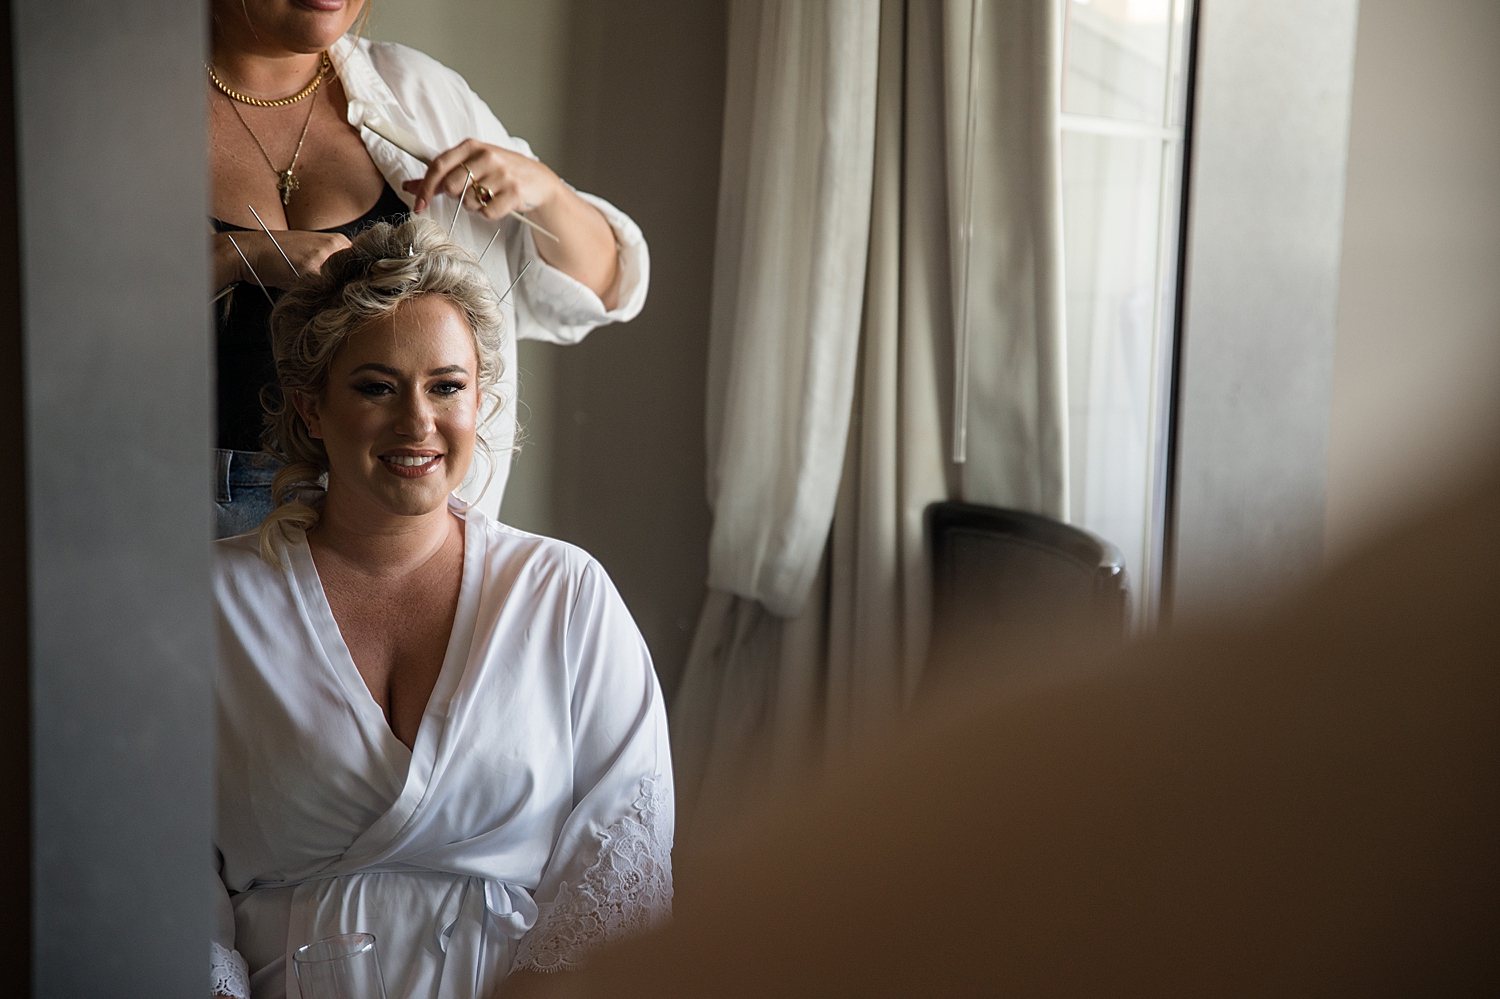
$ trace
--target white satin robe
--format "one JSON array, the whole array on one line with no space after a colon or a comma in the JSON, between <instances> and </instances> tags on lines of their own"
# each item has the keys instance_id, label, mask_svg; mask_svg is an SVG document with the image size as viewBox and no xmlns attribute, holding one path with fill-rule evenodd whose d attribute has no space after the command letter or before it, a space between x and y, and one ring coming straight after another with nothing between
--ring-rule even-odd
<instances>
[{"instance_id":1,"label":"white satin robe","mask_svg":"<svg viewBox=\"0 0 1500 999\"><path fill-rule=\"evenodd\" d=\"M412 751L396 738L360 676L333 618L305 540L281 544L284 569L260 560L254 534L217 542L214 586L219 628L217 845L223 890L215 953L215 981L228 981L218 958L236 949L248 963L250 991L258 999L299 996L290 956L297 947L333 933L373 931L390 999L462 999L489 994L513 965L546 970L570 967L592 946L646 927L664 916L670 904L671 768L662 694L640 632L603 569L579 548L505 527L453 504L466 523L463 577L452 638Z\"/></svg>"}]
</instances>

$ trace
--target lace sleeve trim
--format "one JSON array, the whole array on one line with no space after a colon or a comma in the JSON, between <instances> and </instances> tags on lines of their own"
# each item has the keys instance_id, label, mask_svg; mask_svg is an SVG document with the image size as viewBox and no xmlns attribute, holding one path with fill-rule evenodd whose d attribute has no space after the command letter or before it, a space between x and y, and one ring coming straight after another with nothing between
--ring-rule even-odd
<instances>
[{"instance_id":1,"label":"lace sleeve trim","mask_svg":"<svg viewBox=\"0 0 1500 999\"><path fill-rule=\"evenodd\" d=\"M250 999L249 975L247 963L239 951L226 948L216 942L211 942L211 994L215 996L228 996L234 999Z\"/></svg>"},{"instance_id":2,"label":"lace sleeve trim","mask_svg":"<svg viewBox=\"0 0 1500 999\"><path fill-rule=\"evenodd\" d=\"M605 944L649 930L670 917L672 894L670 815L672 791L660 777L644 778L632 814L625 815L601 834L599 858L583 874L576 885L563 882L550 909L522 940L513 968L544 972L570 970L579 967L588 953Z\"/></svg>"}]
</instances>

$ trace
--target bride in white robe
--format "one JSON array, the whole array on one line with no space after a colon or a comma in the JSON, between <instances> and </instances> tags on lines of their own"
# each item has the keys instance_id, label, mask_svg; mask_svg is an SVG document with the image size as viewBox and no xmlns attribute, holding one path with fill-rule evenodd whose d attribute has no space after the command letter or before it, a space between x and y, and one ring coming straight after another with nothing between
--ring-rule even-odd
<instances>
[{"instance_id":1,"label":"bride in white robe","mask_svg":"<svg viewBox=\"0 0 1500 999\"><path fill-rule=\"evenodd\" d=\"M342 266L338 258L288 296L273 322L280 381L291 402L275 419L290 461L277 486L313 486L318 471L296 461L326 451L327 495L280 508L259 532L218 543L214 582L220 632L217 844L223 890L213 951L215 991L225 996L298 997L291 955L300 946L336 933L374 932L389 999L490 997L510 970L551 971L574 967L590 948L650 926L670 910L671 769L662 696L642 637L602 567L576 547L510 529L448 497L468 467L464 436L472 438L496 330L485 330L489 283L431 222L416 220L359 237ZM434 657L430 696L400 739L402 688L373 676L367 636L346 642L340 619L356 620L323 579L339 563L327 550L336 531L367 530L360 516L402 527L409 520L449 532L458 586L446 649ZM363 324L321 359L324 396L340 390L350 362L368 361L348 380L363 455L333 423L335 402L312 417L284 358L317 355L306 346L349 284L378 288L388 321ZM455 319L473 329L467 382L453 389L455 347L413 345L413 330L438 340ZM302 386L317 386L319 374L301 372ZM404 621L374 624L399 633Z\"/></svg>"}]
</instances>

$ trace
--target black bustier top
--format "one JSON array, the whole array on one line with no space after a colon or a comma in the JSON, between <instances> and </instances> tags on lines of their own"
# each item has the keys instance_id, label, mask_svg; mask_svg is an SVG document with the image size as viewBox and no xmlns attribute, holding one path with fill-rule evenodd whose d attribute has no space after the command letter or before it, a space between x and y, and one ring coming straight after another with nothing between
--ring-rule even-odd
<instances>
[{"instance_id":1,"label":"black bustier top","mask_svg":"<svg viewBox=\"0 0 1500 999\"><path fill-rule=\"evenodd\" d=\"M253 281L233 284L231 293L220 300L216 315L217 421L217 448L259 452L265 415L259 398L262 387L276 379L270 339L269 320L272 305ZM341 233L350 239L380 221L398 224L406 219L409 209L387 182L377 203L358 220L320 231ZM252 231L245 228L210 218L214 232ZM272 299L280 298L281 290L268 287Z\"/></svg>"}]
</instances>

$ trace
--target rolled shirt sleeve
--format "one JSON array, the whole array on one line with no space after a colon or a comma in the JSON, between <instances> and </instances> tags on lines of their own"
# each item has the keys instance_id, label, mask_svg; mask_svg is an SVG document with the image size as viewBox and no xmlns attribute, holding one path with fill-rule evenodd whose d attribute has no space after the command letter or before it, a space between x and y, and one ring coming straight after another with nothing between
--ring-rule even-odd
<instances>
[{"instance_id":1,"label":"rolled shirt sleeve","mask_svg":"<svg viewBox=\"0 0 1500 999\"><path fill-rule=\"evenodd\" d=\"M584 200L598 209L609 224L614 234L620 271L617 308L609 310L594 291L570 276L546 263L537 250L534 232L518 224L522 260L532 262L520 282L524 294L518 307L527 310L531 322L523 322L518 316L518 332L522 337L564 344L577 343L591 330L605 324L628 321L638 315L644 306L649 280L649 253L642 232L631 218L604 199L584 192L576 192Z\"/></svg>"},{"instance_id":2,"label":"rolled shirt sleeve","mask_svg":"<svg viewBox=\"0 0 1500 999\"><path fill-rule=\"evenodd\" d=\"M568 188L601 212L613 231L620 271L617 308L609 311L595 291L545 261L538 250L534 231L510 218L501 222L511 274L521 274L523 266L530 264L521 279L515 299L517 319L516 337L565 344L579 343L594 327L631 320L642 311L649 286L649 250L639 226L625 213L601 197L579 191L569 183ZM537 160L528 142L508 132L488 106L474 91L466 89L475 137Z\"/></svg>"}]
</instances>

